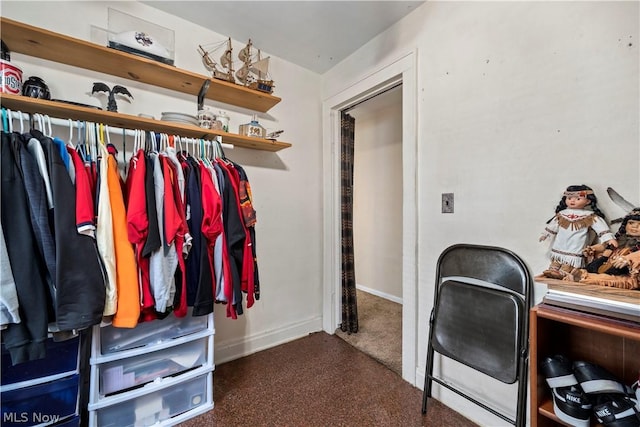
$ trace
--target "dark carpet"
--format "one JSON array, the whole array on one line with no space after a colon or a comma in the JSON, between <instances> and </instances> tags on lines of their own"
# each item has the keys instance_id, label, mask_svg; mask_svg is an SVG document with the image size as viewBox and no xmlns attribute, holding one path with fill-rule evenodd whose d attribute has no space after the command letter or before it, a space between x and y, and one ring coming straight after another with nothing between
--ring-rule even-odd
<instances>
[{"instance_id":1,"label":"dark carpet","mask_svg":"<svg viewBox=\"0 0 640 427\"><path fill-rule=\"evenodd\" d=\"M476 425L432 398L426 416L421 413L422 392L403 380L394 372L369 356L359 351L335 335L318 332L305 337L216 367L214 378L214 410L181 424L182 427L223 426L413 426L466 427Z\"/></svg>"}]
</instances>

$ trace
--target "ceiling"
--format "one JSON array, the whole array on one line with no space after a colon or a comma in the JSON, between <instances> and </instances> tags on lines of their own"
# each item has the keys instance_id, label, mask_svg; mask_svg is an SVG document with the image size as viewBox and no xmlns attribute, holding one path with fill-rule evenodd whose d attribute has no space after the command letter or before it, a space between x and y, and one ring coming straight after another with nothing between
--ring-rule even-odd
<instances>
[{"instance_id":1,"label":"ceiling","mask_svg":"<svg viewBox=\"0 0 640 427\"><path fill-rule=\"evenodd\" d=\"M320 74L324 73L374 37L420 6L424 1L237 1L141 1L145 4L239 41L251 39L255 46L263 51Z\"/></svg>"}]
</instances>

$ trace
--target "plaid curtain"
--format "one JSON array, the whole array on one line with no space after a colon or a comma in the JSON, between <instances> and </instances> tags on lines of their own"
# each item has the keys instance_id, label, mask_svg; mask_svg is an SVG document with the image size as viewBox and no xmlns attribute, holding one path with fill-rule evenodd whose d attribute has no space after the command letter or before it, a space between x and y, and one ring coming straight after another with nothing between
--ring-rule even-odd
<instances>
[{"instance_id":1,"label":"plaid curtain","mask_svg":"<svg viewBox=\"0 0 640 427\"><path fill-rule=\"evenodd\" d=\"M353 178L354 156L354 141L355 119L346 113L341 113L341 215L342 281L342 317L341 330L350 333L358 333L358 325L355 270L353 236Z\"/></svg>"}]
</instances>

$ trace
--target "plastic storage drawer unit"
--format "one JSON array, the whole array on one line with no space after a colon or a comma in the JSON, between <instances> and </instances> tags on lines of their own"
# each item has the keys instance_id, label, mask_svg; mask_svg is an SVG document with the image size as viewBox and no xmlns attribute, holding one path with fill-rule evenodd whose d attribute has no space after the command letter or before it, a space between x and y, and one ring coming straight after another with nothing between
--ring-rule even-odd
<instances>
[{"instance_id":1,"label":"plastic storage drawer unit","mask_svg":"<svg viewBox=\"0 0 640 427\"><path fill-rule=\"evenodd\" d=\"M66 378L7 391L1 394L2 426L31 426L52 424L67 417L78 415L78 398L79 376L75 375Z\"/></svg>"},{"instance_id":2,"label":"plastic storage drawer unit","mask_svg":"<svg viewBox=\"0 0 640 427\"><path fill-rule=\"evenodd\" d=\"M158 344L169 341L182 336L189 335L207 329L207 322L208 316L201 316L193 317L190 313L182 318L178 318L172 315L165 319L141 323L132 329L116 328L109 326L100 329L101 339L101 351L102 355L145 346Z\"/></svg>"},{"instance_id":3,"label":"plastic storage drawer unit","mask_svg":"<svg viewBox=\"0 0 640 427\"><path fill-rule=\"evenodd\" d=\"M97 410L97 426L102 427L126 427L151 426L203 405L207 404L207 386L206 381L210 376L205 374L184 382L155 391L115 405L105 407Z\"/></svg>"},{"instance_id":4,"label":"plastic storage drawer unit","mask_svg":"<svg viewBox=\"0 0 640 427\"><path fill-rule=\"evenodd\" d=\"M181 373L204 364L207 359L207 338L202 338L188 343L151 352L146 352L137 356L117 360L99 365L100 377L100 395L108 395L126 389L142 385L160 378L171 376Z\"/></svg>"}]
</instances>

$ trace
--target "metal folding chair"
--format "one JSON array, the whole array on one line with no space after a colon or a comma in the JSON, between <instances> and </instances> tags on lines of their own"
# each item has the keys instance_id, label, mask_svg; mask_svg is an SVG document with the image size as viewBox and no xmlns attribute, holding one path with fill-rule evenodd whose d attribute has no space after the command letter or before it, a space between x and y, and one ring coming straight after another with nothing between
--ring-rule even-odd
<instances>
[{"instance_id":1,"label":"metal folding chair","mask_svg":"<svg viewBox=\"0 0 640 427\"><path fill-rule=\"evenodd\" d=\"M432 383L436 382L504 420L519 427L525 425L527 389L529 311L531 302L532 279L524 262L515 254L503 248L465 244L458 244L445 249L439 257L437 266L434 305L431 313L422 412L427 413L427 401L432 391ZM452 359L507 384L519 383L515 421L496 408L482 402L468 390L446 381L443 375L433 375L435 352Z\"/></svg>"}]
</instances>

